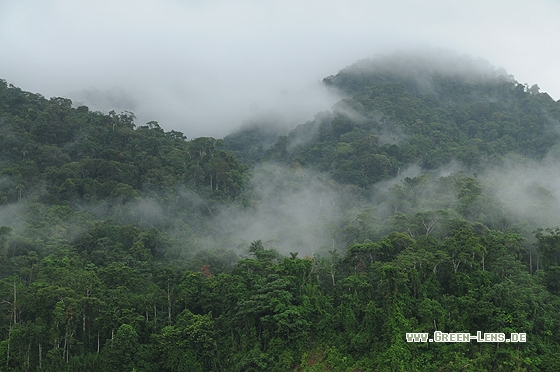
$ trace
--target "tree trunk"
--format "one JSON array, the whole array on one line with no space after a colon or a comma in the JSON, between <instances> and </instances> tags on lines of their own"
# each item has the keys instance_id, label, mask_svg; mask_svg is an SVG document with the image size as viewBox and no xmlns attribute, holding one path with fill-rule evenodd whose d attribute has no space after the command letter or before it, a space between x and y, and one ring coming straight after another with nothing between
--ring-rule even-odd
<instances>
[{"instance_id":1,"label":"tree trunk","mask_svg":"<svg viewBox=\"0 0 560 372\"><path fill-rule=\"evenodd\" d=\"M170 290L170 282L168 277L167 299L168 301L168 325L170 325L172 324L171 319L171 307Z\"/></svg>"},{"instance_id":2,"label":"tree trunk","mask_svg":"<svg viewBox=\"0 0 560 372\"><path fill-rule=\"evenodd\" d=\"M13 324L16 325L17 323L17 293L16 284L14 280L13 287L13 298L14 296L13 305Z\"/></svg>"},{"instance_id":3,"label":"tree trunk","mask_svg":"<svg viewBox=\"0 0 560 372\"><path fill-rule=\"evenodd\" d=\"M8 369L10 357L10 345L11 337L12 325L10 325L8 337L7 351L7 355L6 366Z\"/></svg>"},{"instance_id":4,"label":"tree trunk","mask_svg":"<svg viewBox=\"0 0 560 372\"><path fill-rule=\"evenodd\" d=\"M32 341L32 340L31 336L30 338L26 354L26 371L29 371L30 363L30 353Z\"/></svg>"}]
</instances>

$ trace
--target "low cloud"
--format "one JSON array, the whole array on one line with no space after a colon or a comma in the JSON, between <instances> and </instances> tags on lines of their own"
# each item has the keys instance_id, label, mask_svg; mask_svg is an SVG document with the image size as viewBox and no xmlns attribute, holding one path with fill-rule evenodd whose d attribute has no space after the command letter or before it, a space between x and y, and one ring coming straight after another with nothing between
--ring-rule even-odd
<instances>
[{"instance_id":1,"label":"low cloud","mask_svg":"<svg viewBox=\"0 0 560 372\"><path fill-rule=\"evenodd\" d=\"M484 58L516 75L518 81L536 84L558 100L560 93L560 77L557 66L558 52L554 38L542 36L560 34L560 7L553 1L539 0L513 6L504 0L494 2L480 1L465 3L434 0L420 3L408 0L389 2L357 0L348 4L335 1L313 2L281 1L260 2L251 0L234 5L223 1L202 2L166 0L147 0L140 7L135 1L53 2L23 0L0 2L0 45L4 52L0 64L1 78L23 89L47 96L68 96L102 112L123 109L135 112L138 126L155 119L166 130L176 129L191 138L203 136L223 137L254 115L271 111L281 113L288 125L304 123L317 112L329 109L336 100L320 88L322 79L361 59L389 53L397 49L441 47Z\"/></svg>"},{"instance_id":2,"label":"low cloud","mask_svg":"<svg viewBox=\"0 0 560 372\"><path fill-rule=\"evenodd\" d=\"M94 88L88 90L84 90L76 92L72 92L67 95L72 100L75 107L85 105L92 111L99 111L105 113L113 110L118 113L125 111L129 111L134 112L139 108L135 98L133 96L119 88L114 87L105 91L101 91Z\"/></svg>"},{"instance_id":3,"label":"low cloud","mask_svg":"<svg viewBox=\"0 0 560 372\"><path fill-rule=\"evenodd\" d=\"M495 167L484 172L482 178L485 189L502 202L507 212L519 220L526 220L534 227L553 227L560 226L560 165L557 157L550 156L541 161L520 159L507 161L500 167Z\"/></svg>"},{"instance_id":4,"label":"low cloud","mask_svg":"<svg viewBox=\"0 0 560 372\"><path fill-rule=\"evenodd\" d=\"M213 223L222 233L221 238L232 247L247 247L250 242L258 239L275 248L282 254L286 255L290 252L298 252L302 255L311 255L325 249L340 248L333 234L334 228L340 220L346 202L342 186L337 185L326 176L308 169L295 168L291 169L272 164L263 164L256 168L248 188L249 207L229 206L220 211Z\"/></svg>"}]
</instances>

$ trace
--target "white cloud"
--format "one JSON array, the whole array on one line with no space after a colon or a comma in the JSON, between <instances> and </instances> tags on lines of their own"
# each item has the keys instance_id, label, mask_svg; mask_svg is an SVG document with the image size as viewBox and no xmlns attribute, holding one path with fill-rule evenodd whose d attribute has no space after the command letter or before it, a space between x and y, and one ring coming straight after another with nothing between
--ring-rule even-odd
<instances>
[{"instance_id":1,"label":"white cloud","mask_svg":"<svg viewBox=\"0 0 560 372\"><path fill-rule=\"evenodd\" d=\"M560 32L560 3L551 0L519 1L474 1L466 2L398 0L392 2L359 0L347 1L212 1L147 0L143 1L21 0L0 2L0 77L23 89L51 96L83 97L85 92L122 92L121 102L129 102L138 118L138 124L157 119L166 130L181 130L189 137L209 135L222 137L256 112L283 112L286 121L296 123L311 119L316 112L329 108L337 100L320 89L318 82L357 60L408 47L443 47L486 59L493 65L502 66L522 83L537 84L556 99L560 99L560 70L556 67L560 51L555 44L555 38ZM116 107L104 107L105 112Z\"/></svg>"}]
</instances>

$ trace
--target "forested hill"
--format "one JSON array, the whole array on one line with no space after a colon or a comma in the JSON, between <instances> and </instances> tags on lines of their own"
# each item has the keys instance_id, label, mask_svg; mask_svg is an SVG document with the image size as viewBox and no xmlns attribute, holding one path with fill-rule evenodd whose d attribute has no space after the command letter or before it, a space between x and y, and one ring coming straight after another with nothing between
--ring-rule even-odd
<instances>
[{"instance_id":1,"label":"forested hill","mask_svg":"<svg viewBox=\"0 0 560 372\"><path fill-rule=\"evenodd\" d=\"M546 93L540 93L537 85L529 86L518 83L503 71L484 63L463 57L397 53L391 56L361 61L322 81L346 97L331 111L318 114L314 120L300 126L281 138L267 151L258 140L261 132L258 128L241 130L225 138L226 145L246 157L252 154L253 160L264 159L313 166L330 173L337 181L367 187L382 179L392 178L407 165L417 164L426 169L434 169L454 161L473 171L479 170L482 165L495 164L507 158L523 157L537 159L544 157L560 138L560 103L555 101Z\"/></svg>"},{"instance_id":2,"label":"forested hill","mask_svg":"<svg viewBox=\"0 0 560 372\"><path fill-rule=\"evenodd\" d=\"M134 114L129 112L104 114L99 112L91 112L85 105L73 109L71 100L63 98L46 99L40 95L23 91L0 80L0 159L3 177L9 177L9 181L1 184L0 195L4 202L13 202L25 196L35 193L40 201L57 204L67 204L76 200L97 201L111 197L129 198L144 192L169 192L179 184L191 188L199 194L227 199L236 198L242 188L245 169L235 158L220 150L221 141L210 138L198 138L187 142L183 133L172 130L166 133L155 121L136 127ZM40 191L36 190L39 185L45 188Z\"/></svg>"},{"instance_id":3,"label":"forested hill","mask_svg":"<svg viewBox=\"0 0 560 372\"><path fill-rule=\"evenodd\" d=\"M398 54L359 62L323 80L343 97L337 105L287 133L284 127L260 123L245 126L223 139L187 137L181 131L166 131L155 121L137 126L132 112L93 112L64 98L46 98L0 81L0 371L167 371L343 371L560 371L560 233L560 208L558 155L560 104L534 86L521 85L502 71L466 57ZM477 342L449 343L407 342L406 333L429 333L439 332L526 333L526 343Z\"/></svg>"}]
</instances>

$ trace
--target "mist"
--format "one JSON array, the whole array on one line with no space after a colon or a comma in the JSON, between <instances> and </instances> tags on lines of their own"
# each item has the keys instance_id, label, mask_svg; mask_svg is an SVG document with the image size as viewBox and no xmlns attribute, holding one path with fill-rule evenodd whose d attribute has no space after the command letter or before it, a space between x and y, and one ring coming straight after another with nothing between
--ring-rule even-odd
<instances>
[{"instance_id":1,"label":"mist","mask_svg":"<svg viewBox=\"0 0 560 372\"><path fill-rule=\"evenodd\" d=\"M32 1L22 1L22 5L0 5L0 45L6 45L10 57L0 62L0 67L9 83L49 96L70 96L75 106L86 105L93 111L134 111L137 125L154 120L167 130L180 130L191 139L200 136L222 137L240 127L275 128L269 133L283 134L305 122L290 144L290 149L312 139L320 122L330 120L339 112L358 122L368 120L339 100L345 96L321 83L323 78L360 59L364 69L377 68L412 75L423 93L439 94L426 76L435 71L445 75L459 74L474 79L512 79L502 67L516 73L518 81L538 82L541 89L559 98L560 88L550 65L554 55L539 59L540 66L531 56L537 49L528 49L521 53L499 52L485 37L479 45L460 36L469 25L460 22L448 29L451 14L464 8L433 1L415 15L402 14L399 7L356 2L345 13L333 1L318 5L279 4L261 5L246 3L235 9L221 2L206 4L181 4L170 1L148 2L145 11L124 2L115 10L128 11L123 19L117 12L104 15L108 5L102 2L87 9L78 3L63 7L60 2L51 9ZM366 209L379 227L396 212L413 212L455 207L457 201L451 194L439 200L432 181L426 181L418 191L416 206L398 206L391 189L425 173L417 164L401 170L397 177L377 183L367 197L313 169L266 164L254 168L245 193L247 203L218 206L185 189L177 189L173 195L140 197L130 201L81 206L82 210L96 219L114 218L118 223L167 228L178 250L221 248L241 251L258 238L284 255L296 251L308 256L329 249L345 249L351 241L332 232L353 224ZM509 207L508 212L520 218L528 216L536 226L558 226L560 191L555 162L550 159L521 165L511 162L478 174L486 191ZM554 14L560 14L556 5L540 0L530 9L511 10L511 20L518 20L524 11L541 16L542 22L528 32L526 23L510 24L511 34L493 33L493 26L480 26L498 39L514 38L524 32L541 40L540 31L558 29ZM396 126L378 134L379 144L398 144L408 137ZM449 164L429 173L433 181L466 170L451 159ZM48 15L61 24L62 31L42 34L41 27L54 30ZM11 38L6 36L16 20L24 24ZM212 226L212 235L198 235L197 226ZM194 220L185 219L178 205L193 213ZM323 18L315 23L304 16L316 13ZM304 11L297 21L290 18L302 6ZM397 4L414 10L417 5L404 1ZM382 230L361 237L375 238ZM472 21L476 15L466 12L465 18ZM534 48L546 45L545 41L528 46ZM30 57L42 51L43 59ZM108 27L101 31L95 20ZM374 61L362 58L381 55ZM483 54L488 60L471 57ZM85 14L93 17L82 23Z\"/></svg>"},{"instance_id":2,"label":"mist","mask_svg":"<svg viewBox=\"0 0 560 372\"><path fill-rule=\"evenodd\" d=\"M234 5L227 2L181 2L173 0L147 0L140 5L129 0L118 2L99 1L94 3L59 1L45 3L37 0L0 2L0 45L4 52L0 64L1 78L27 91L42 93L45 97L61 96L103 112L128 110L136 114L138 126L155 119L166 130L179 130L190 138L205 136L223 137L252 117L271 112L278 113L283 124L294 126L312 119L315 113L329 109L338 99L322 88L321 80L358 60L403 49L440 47L475 56L483 56L493 64L515 73L518 81L531 85L536 83L553 97L560 98L560 73L557 68L558 52L552 36L560 33L560 3L548 0L540 0L529 3L507 1L456 3L434 0L420 3L408 0L390 2L356 0L349 3L333 1L304 3L291 1L254 2L246 1Z\"/></svg>"},{"instance_id":3,"label":"mist","mask_svg":"<svg viewBox=\"0 0 560 372\"><path fill-rule=\"evenodd\" d=\"M244 202L215 203L181 186L169 193L153 193L148 190L143 195L126 200L118 198L102 202L78 203L61 214L61 210L27 202L7 205L0 208L0 226L11 226L10 246L25 249L26 237L43 240L47 247L73 243L97 221L109 220L116 224L137 226L144 229L157 229L165 234L168 257L180 257L196 265L198 255L207 252L218 252L217 257L231 251L231 259L246 255L251 242L261 240L267 249L275 249L284 256L296 251L302 256L326 255L334 250L343 252L352 244L378 240L395 230L399 231L398 219L404 214L412 218L420 213L434 213L437 226L433 233L444 239L447 234L447 222L454 220L464 220L457 210L461 202L455 180L471 178L480 184L482 193L474 208L480 214L469 216L480 222L498 224L497 219L505 218L504 230L524 233L528 239L534 229L560 226L560 171L556 155L552 153L543 160L505 161L501 166L488 167L475 176L454 160L437 169L428 171L415 164L402 169L397 176L378 182L368 191L335 182L328 174L295 165L290 167L272 163L260 163L251 172L242 197ZM422 234L404 229L415 238ZM30 194L38 194L36 190L29 190Z\"/></svg>"},{"instance_id":4,"label":"mist","mask_svg":"<svg viewBox=\"0 0 560 372\"><path fill-rule=\"evenodd\" d=\"M333 231L348 204L350 195L345 196L344 187L335 183L327 176L311 169L288 168L274 164L262 164L256 168L248 186L249 208L232 205L222 209L213 223L221 232L221 237L232 247L247 247L249 242L259 239L285 256L290 252L298 252L302 255L312 256L322 250L341 248L335 238Z\"/></svg>"},{"instance_id":5,"label":"mist","mask_svg":"<svg viewBox=\"0 0 560 372\"><path fill-rule=\"evenodd\" d=\"M485 189L502 202L508 212L519 220L527 220L531 226L545 228L560 226L560 167L557 157L551 155L541 161L526 160L528 161L510 160L505 162L502 167L489 169L483 174L485 181Z\"/></svg>"}]
</instances>

